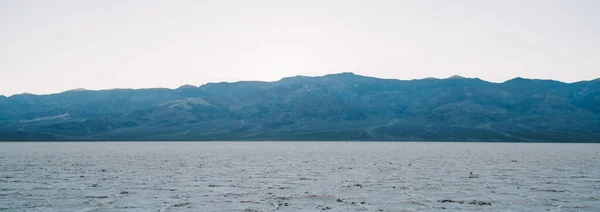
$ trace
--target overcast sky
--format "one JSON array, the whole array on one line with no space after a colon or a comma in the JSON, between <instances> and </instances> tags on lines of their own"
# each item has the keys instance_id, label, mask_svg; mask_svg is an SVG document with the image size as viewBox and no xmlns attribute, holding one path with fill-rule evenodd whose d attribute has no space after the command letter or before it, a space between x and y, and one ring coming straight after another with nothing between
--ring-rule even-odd
<instances>
[{"instance_id":1,"label":"overcast sky","mask_svg":"<svg viewBox=\"0 0 600 212\"><path fill-rule=\"evenodd\" d=\"M569 82L600 78L600 0L440 0L388 1L320 0L265 0L239 1L217 0L208 1L196 0L185 1L121 0L0 0L0 94L7 95L26 92L40 94L53 93L76 88L98 89L117 88L177 87L184 84L200 85L207 82L253 80L274 81L286 76L305 75L313 76L331 73L348 72L383 78L410 79L430 77L446 78L454 74L496 82L500 82L516 77L552 79Z\"/></svg>"}]
</instances>

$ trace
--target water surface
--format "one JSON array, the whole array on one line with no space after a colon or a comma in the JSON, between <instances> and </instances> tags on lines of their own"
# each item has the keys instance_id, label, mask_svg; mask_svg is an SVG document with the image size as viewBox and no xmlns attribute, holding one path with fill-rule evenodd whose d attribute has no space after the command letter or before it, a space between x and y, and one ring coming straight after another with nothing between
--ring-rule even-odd
<instances>
[{"instance_id":1,"label":"water surface","mask_svg":"<svg viewBox=\"0 0 600 212\"><path fill-rule=\"evenodd\" d=\"M496 211L600 211L600 144L489 143L435 143L303 142L70 142L66 143L0 143L0 211L439 211L443 210Z\"/></svg>"}]
</instances>

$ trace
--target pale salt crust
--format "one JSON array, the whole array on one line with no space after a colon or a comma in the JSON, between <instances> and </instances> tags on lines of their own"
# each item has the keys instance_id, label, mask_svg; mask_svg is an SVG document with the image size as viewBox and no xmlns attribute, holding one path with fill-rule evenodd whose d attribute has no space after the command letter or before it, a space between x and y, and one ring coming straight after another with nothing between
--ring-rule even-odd
<instances>
[{"instance_id":1,"label":"pale salt crust","mask_svg":"<svg viewBox=\"0 0 600 212\"><path fill-rule=\"evenodd\" d=\"M307 142L70 142L66 143L0 143L0 211L445 211L600 211L600 144L490 143L431 143Z\"/></svg>"}]
</instances>

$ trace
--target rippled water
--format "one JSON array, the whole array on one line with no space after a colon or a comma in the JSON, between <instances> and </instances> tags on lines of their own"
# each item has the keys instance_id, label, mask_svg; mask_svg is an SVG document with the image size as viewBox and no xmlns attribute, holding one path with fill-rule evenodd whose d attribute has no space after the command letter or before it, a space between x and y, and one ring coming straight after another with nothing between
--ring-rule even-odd
<instances>
[{"instance_id":1,"label":"rippled water","mask_svg":"<svg viewBox=\"0 0 600 212\"><path fill-rule=\"evenodd\" d=\"M600 144L435 143L303 142L132 142L76 142L72 143L0 143L0 211L442 211L472 210L479 211L600 211Z\"/></svg>"}]
</instances>

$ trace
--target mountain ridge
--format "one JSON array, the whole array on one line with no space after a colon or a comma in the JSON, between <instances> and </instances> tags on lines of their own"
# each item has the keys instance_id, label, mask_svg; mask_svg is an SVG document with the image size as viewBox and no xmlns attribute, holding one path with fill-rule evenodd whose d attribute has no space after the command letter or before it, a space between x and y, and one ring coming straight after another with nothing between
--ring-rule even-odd
<instances>
[{"instance_id":1,"label":"mountain ridge","mask_svg":"<svg viewBox=\"0 0 600 212\"><path fill-rule=\"evenodd\" d=\"M15 95L0 99L0 141L51 140L286 140L326 140L395 141L514 141L537 142L600 142L600 80L566 83L558 81L516 78L500 83L487 82L478 78L459 78L406 80L374 78L347 72L316 77L294 76L271 82L252 81L209 83L200 86L184 85L175 89L163 88L91 90L71 91L45 95Z\"/></svg>"},{"instance_id":2,"label":"mountain ridge","mask_svg":"<svg viewBox=\"0 0 600 212\"><path fill-rule=\"evenodd\" d=\"M515 77L511 79L506 80L503 82L494 82L488 81L478 78L472 78L464 77L460 75L453 75L449 77L445 78L441 78L429 77L418 79L407 79L385 78L374 77L356 74L352 72L341 72L339 73L328 74L321 76L309 76L299 75L287 77L284 77L279 80L275 81L270 81L244 80L232 82L223 81L219 82L209 82L197 86L193 85L187 84L182 85L176 88L149 87L147 88L120 88L98 89L77 88L55 93L41 94L36 94L27 92L9 95L0 95L8 98L19 95L34 95L38 96L58 94L76 91L76 92L85 91L96 91L119 90L132 90L155 89L166 89L175 90L179 89L183 87L201 87L208 84L218 84L222 83L226 84L247 82L251 82L268 83L277 82L281 81L285 79L298 77L303 78L316 78L329 76L342 75L344 74L371 78L385 80L409 81L430 80L458 79L475 79L490 83L501 84L505 83L512 80L518 80L522 79L527 80L553 81L558 82L565 84L573 84L585 82L589 82L600 81L600 78L593 79L589 80L584 80L572 82L564 82L559 80L549 79L527 78L519 77Z\"/></svg>"}]
</instances>

